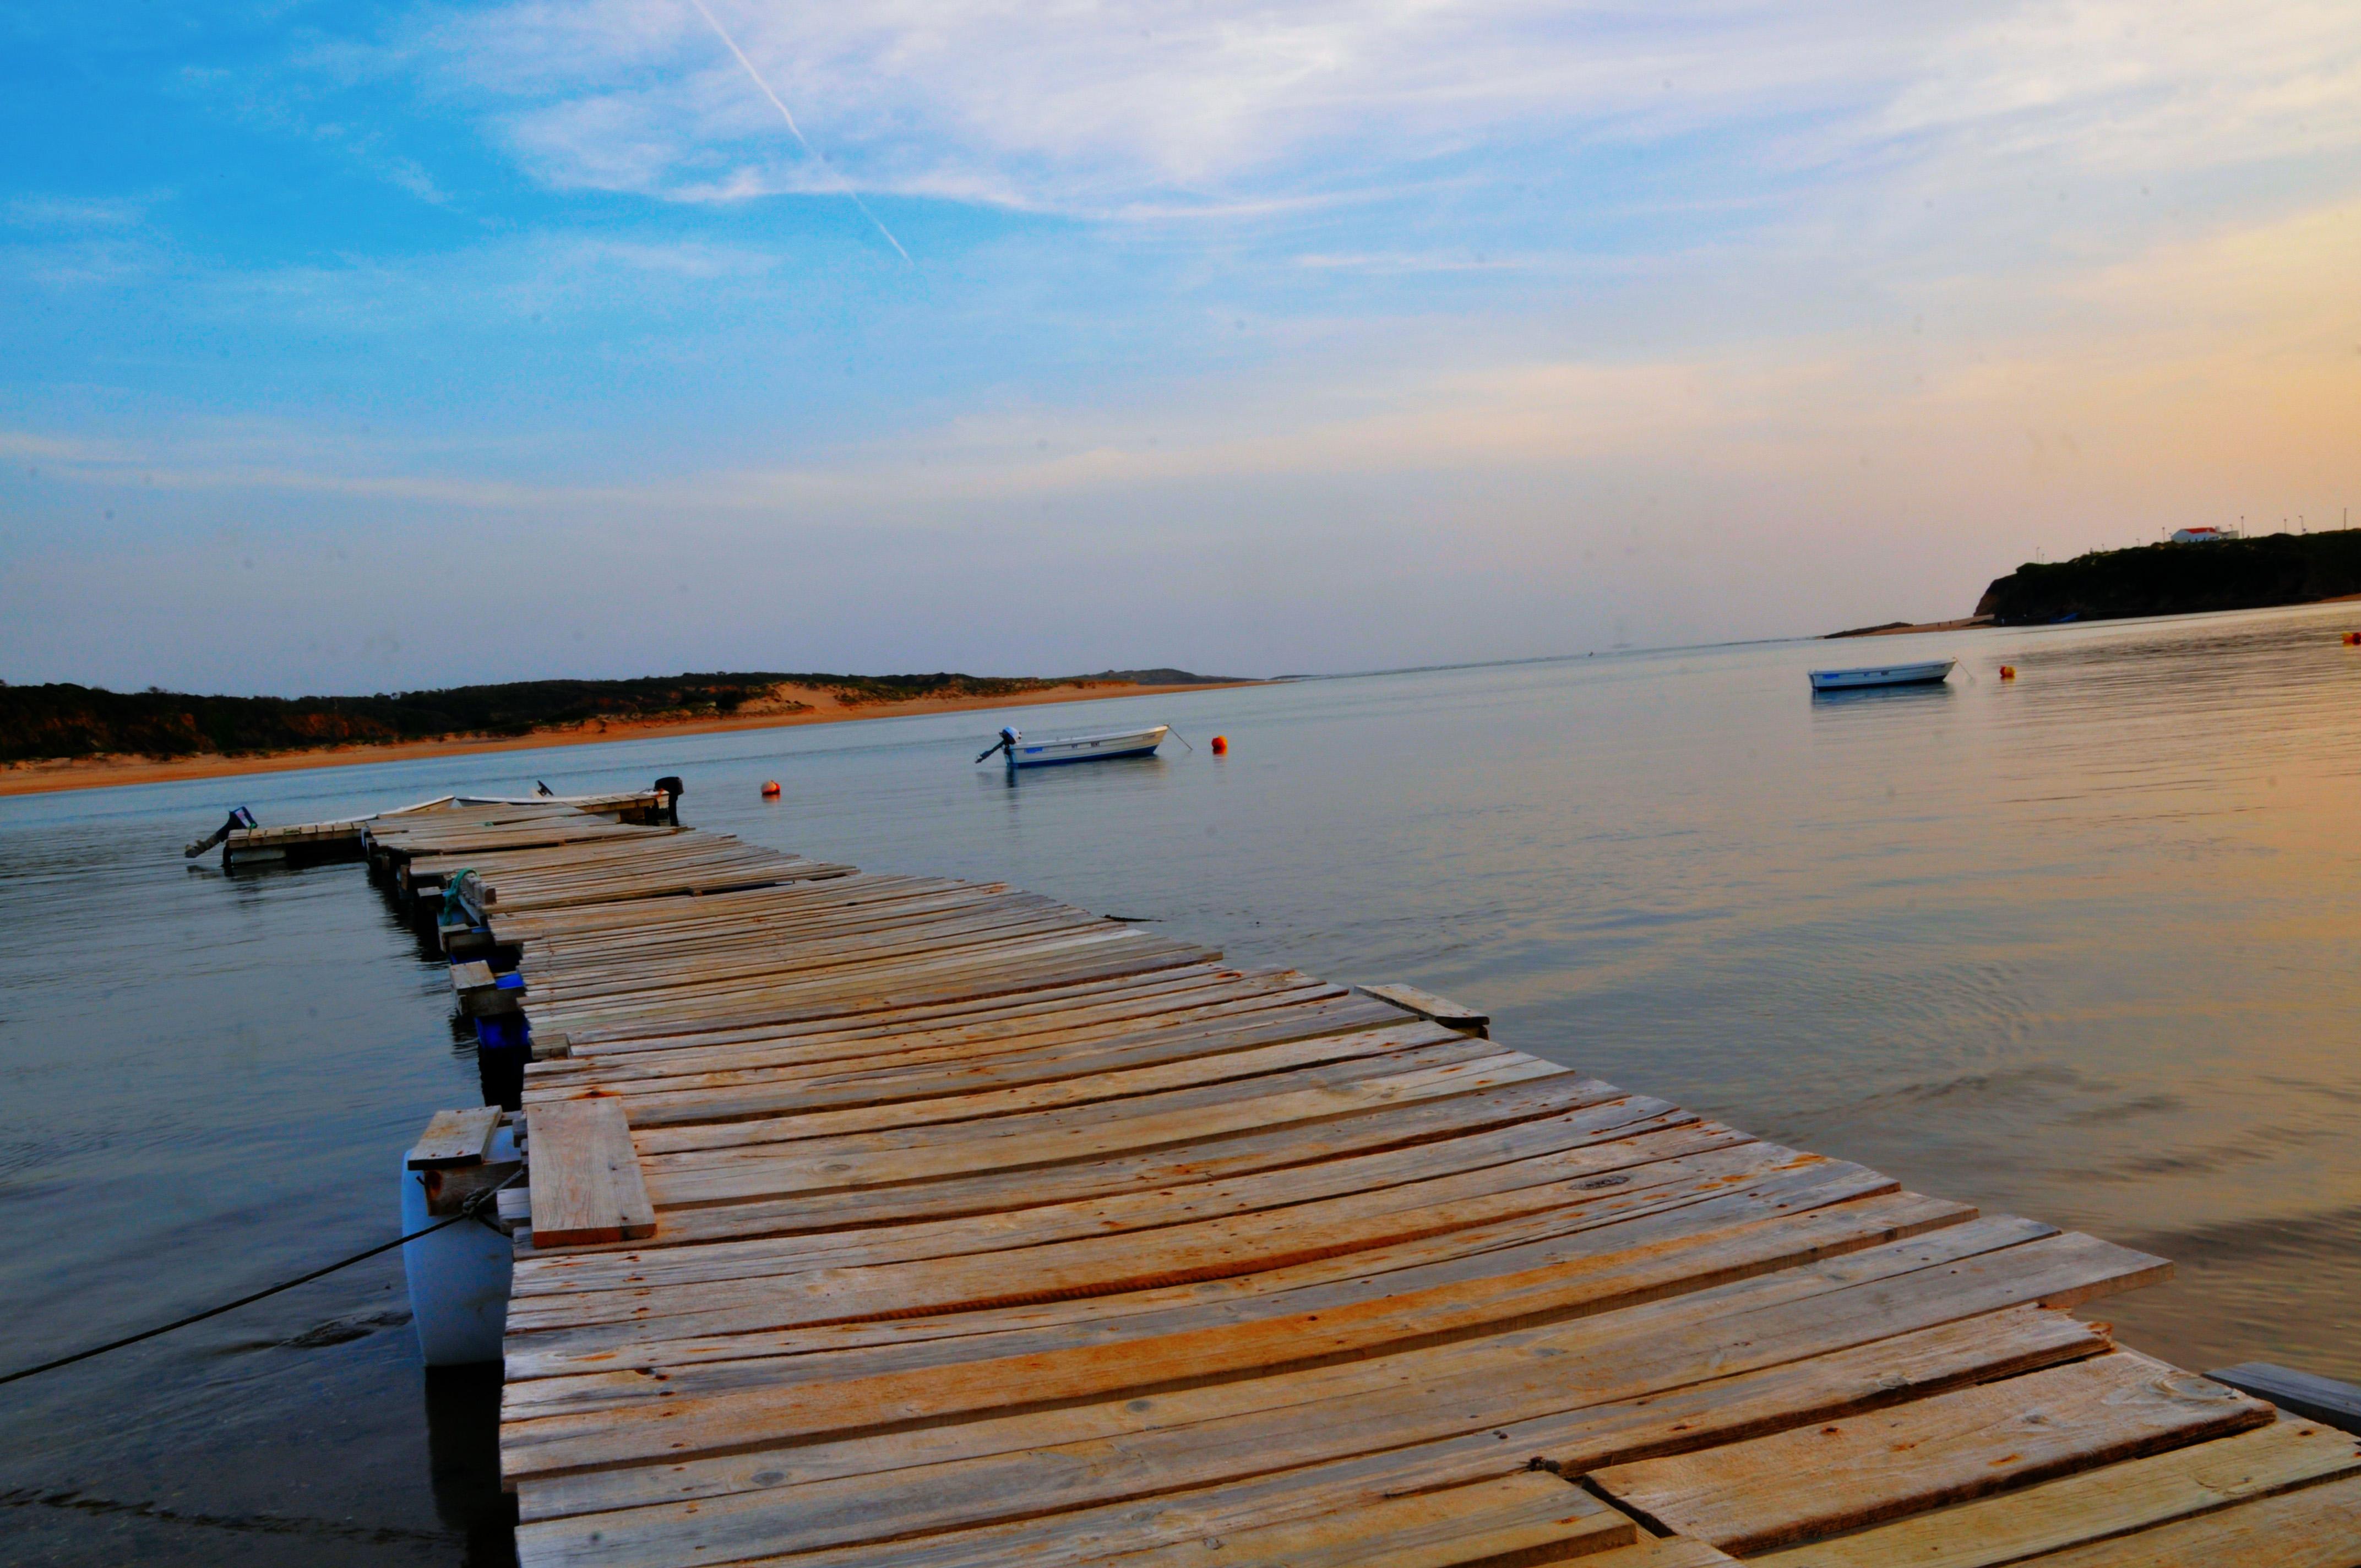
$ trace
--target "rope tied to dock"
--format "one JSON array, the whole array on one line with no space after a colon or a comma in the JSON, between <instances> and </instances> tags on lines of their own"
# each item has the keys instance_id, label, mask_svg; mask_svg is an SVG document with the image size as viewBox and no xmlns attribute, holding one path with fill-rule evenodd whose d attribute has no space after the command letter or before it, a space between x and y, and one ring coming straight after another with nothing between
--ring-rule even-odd
<instances>
[{"instance_id":1,"label":"rope tied to dock","mask_svg":"<svg viewBox=\"0 0 2361 1568\"><path fill-rule=\"evenodd\" d=\"M463 1201L460 1212L420 1229L238 1299L114 1341L0 1376L1 1386L88 1360L223 1314L319 1278L470 1219L500 1231L497 1222L485 1216L484 1210L522 1173L522 1168L495 1185L478 1191Z\"/></svg>"}]
</instances>

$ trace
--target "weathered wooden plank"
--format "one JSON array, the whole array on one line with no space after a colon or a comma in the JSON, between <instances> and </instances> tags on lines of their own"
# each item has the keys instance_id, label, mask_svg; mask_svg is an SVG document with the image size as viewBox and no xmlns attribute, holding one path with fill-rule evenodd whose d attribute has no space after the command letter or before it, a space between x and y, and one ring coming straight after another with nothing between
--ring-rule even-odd
<instances>
[{"instance_id":1,"label":"weathered wooden plank","mask_svg":"<svg viewBox=\"0 0 2361 1568\"><path fill-rule=\"evenodd\" d=\"M1181 1090L1078 1111L1025 1112L981 1126L961 1123L918 1134L859 1134L806 1140L774 1149L706 1151L652 1157L645 1165L649 1190L665 1207L728 1204L952 1178L985 1169L1008 1169L1066 1163L1282 1128L1305 1128L1423 1098L1452 1098L1534 1079L1569 1074L1566 1069L1516 1055L1443 1058L1407 1049L1399 1057L1273 1076L1287 1088L1260 1096L1229 1097Z\"/></svg>"},{"instance_id":2,"label":"weathered wooden plank","mask_svg":"<svg viewBox=\"0 0 2361 1568\"><path fill-rule=\"evenodd\" d=\"M1640 1534L1631 1520L1549 1472L1530 1471L1413 1496L1378 1499L1357 1508L1307 1519L1249 1528L1199 1541L1123 1552L1103 1559L1115 1568L1203 1568L1211 1562L1226 1568L1505 1568L1556 1562L1635 1542Z\"/></svg>"},{"instance_id":3,"label":"weathered wooden plank","mask_svg":"<svg viewBox=\"0 0 2361 1568\"><path fill-rule=\"evenodd\" d=\"M2242 1433L2104 1467L1752 1559L1764 1568L1985 1568L2177 1519L2361 1469L2361 1450L2351 1437L2284 1414L2270 1424Z\"/></svg>"},{"instance_id":4,"label":"weathered wooden plank","mask_svg":"<svg viewBox=\"0 0 2361 1568\"><path fill-rule=\"evenodd\" d=\"M1585 1560L1585 1568L1711 1568L1738 1562L1706 1543L1685 1538L1669 1537L1642 1541L1631 1546L1612 1549Z\"/></svg>"},{"instance_id":5,"label":"weathered wooden plank","mask_svg":"<svg viewBox=\"0 0 2361 1568\"><path fill-rule=\"evenodd\" d=\"M1010 1506L1012 1486L1032 1502L1081 1508L1131 1492L1206 1485L1268 1467L1275 1454L1311 1464L1523 1422L1573 1408L1648 1398L1724 1376L1818 1355L2068 1290L2098 1288L2138 1271L2140 1256L2070 1236L2026 1243L2024 1222L1975 1222L1916 1240L1659 1302L1553 1325L1268 1377L763 1453L752 1465L728 1459L615 1472L610 1497L630 1495L636 1474L658 1484L651 1497L704 1496L697 1529L774 1530L798 1518L815 1530L840 1530L884 1507L953 1524L983 1522ZM794 1497L728 1497L750 1486L761 1492L808 1478L838 1489L827 1495L790 1484ZM503 1459L520 1479L535 1465L519 1453ZM851 1513L818 1508L818 1498L840 1494ZM671 1528L651 1511L649 1529Z\"/></svg>"},{"instance_id":6,"label":"weathered wooden plank","mask_svg":"<svg viewBox=\"0 0 2361 1568\"><path fill-rule=\"evenodd\" d=\"M495 1105L436 1112L406 1158L407 1168L417 1170L455 1168L482 1164L487 1157L502 1112Z\"/></svg>"},{"instance_id":7,"label":"weathered wooden plank","mask_svg":"<svg viewBox=\"0 0 2361 1568\"><path fill-rule=\"evenodd\" d=\"M2023 1560L2024 1568L2353 1568L2361 1563L2361 1478L2349 1478L2291 1491L2107 1541Z\"/></svg>"},{"instance_id":8,"label":"weathered wooden plank","mask_svg":"<svg viewBox=\"0 0 2361 1568\"><path fill-rule=\"evenodd\" d=\"M1060 1166L1029 1165L884 1186L855 1187L668 1212L664 1234L672 1244L711 1243L972 1214L1298 1167L1349 1154L1401 1149L1454 1138L1474 1136L1623 1098L1621 1092L1595 1080L1566 1073L1455 1094L1369 1103L1357 1113L1318 1123L1235 1134L1213 1141L1093 1153Z\"/></svg>"},{"instance_id":9,"label":"weathered wooden plank","mask_svg":"<svg viewBox=\"0 0 2361 1568\"><path fill-rule=\"evenodd\" d=\"M1397 1386L1382 1426L1353 1426L1375 1408L1330 1403L1300 1407L1275 1420L1202 1425L1186 1421L1179 1400L1155 1398L817 1445L522 1482L519 1496L528 1522L520 1544L616 1565L658 1561L681 1547L714 1552L815 1550L829 1541L874 1540L883 1518L904 1529L975 1529L1016 1516L1123 1507L1122 1501L1212 1485L1267 1491L1279 1482L1246 1479L1310 1464L1346 1471L1383 1467L1392 1486L1409 1488L1511 1469L1542 1456L1569 1474L1652 1453L1678 1452L1883 1404L2022 1365L2042 1365L2104 1347L2103 1335L2057 1312L2023 1311L1839 1349L1824 1339L1788 1346L1795 1358L1716 1376L1699 1347L1689 1348L1693 1382L1659 1387L1660 1375L1592 1377L1567 1366L1532 1391L1532 1409L1511 1420L1418 1380Z\"/></svg>"},{"instance_id":10,"label":"weathered wooden plank","mask_svg":"<svg viewBox=\"0 0 2361 1568\"><path fill-rule=\"evenodd\" d=\"M2009 1486L2241 1431L2270 1420L2270 1407L2218 1384L2125 1351L2091 1361L1929 1398L1899 1408L1684 1456L1644 1461L1593 1472L1590 1482L1618 1501L1673 1529L1741 1555L1977 1497Z\"/></svg>"},{"instance_id":11,"label":"weathered wooden plank","mask_svg":"<svg viewBox=\"0 0 2361 1568\"><path fill-rule=\"evenodd\" d=\"M677 1379L683 1368L711 1365L725 1382L741 1371L753 1385L869 1372L1126 1341L1357 1303L1395 1289L1411 1290L1470 1279L1580 1255L1588 1233L1639 1215L1674 1213L1695 1197L1677 1192L1653 1203L1643 1194L1614 1216L1563 1211L1239 1275L1114 1295L1068 1297L917 1319L876 1318L815 1327L666 1338L679 1320L662 1320L619 1332L605 1327L518 1335L511 1343L511 1376L521 1390L533 1379L635 1368L668 1370ZM1959 1223L1960 1207L1904 1194L1889 1217L1903 1230Z\"/></svg>"},{"instance_id":12,"label":"weathered wooden plank","mask_svg":"<svg viewBox=\"0 0 2361 1568\"><path fill-rule=\"evenodd\" d=\"M1485 1275L1422 1289L1407 1287L1303 1312L1236 1313L1231 1321L1084 1343L1051 1329L999 1349L962 1338L846 1354L865 1364L831 1374L823 1356L670 1371L663 1420L669 1450L727 1445L750 1430L772 1440L861 1430L960 1413L1016 1409L1053 1400L1173 1390L1227 1377L1259 1377L1628 1307L1892 1241L1897 1233L1957 1215L1956 1207L1916 1199L1835 1205L1803 1216L1743 1223L1688 1238L1685 1248L1635 1236L1631 1245L1503 1276ZM620 1431L631 1423L587 1413L511 1429L517 1447L563 1436L541 1428L568 1425L594 1454L611 1454ZM522 1399L506 1407L511 1420L533 1412Z\"/></svg>"},{"instance_id":13,"label":"weathered wooden plank","mask_svg":"<svg viewBox=\"0 0 2361 1568\"><path fill-rule=\"evenodd\" d=\"M1025 1247L874 1264L819 1266L753 1280L684 1280L664 1285L631 1283L616 1291L538 1294L513 1302L511 1321L514 1332L620 1321L634 1337L741 1332L879 1316L975 1310L1017 1302L1138 1291L1191 1281L1267 1271L1540 1214L1568 1212L1560 1231L1580 1223L1571 1216L1594 1204L1611 1215L1624 1199L1646 1204L1653 1189L1671 1188L1692 1203L1742 1183L1768 1183L1784 1172L1790 1187L1806 1190L1828 1181L1844 1198L1893 1189L1892 1179L1831 1161L1799 1162L1785 1150L1746 1145L1637 1165L1621 1185L1596 1194L1558 1178L1564 1170L1601 1169L1618 1158L1587 1151L1477 1173L1130 1232L1081 1236Z\"/></svg>"},{"instance_id":14,"label":"weathered wooden plank","mask_svg":"<svg viewBox=\"0 0 2361 1568\"><path fill-rule=\"evenodd\" d=\"M1040 1203L1013 1190L1006 1207L947 1220L907 1220L875 1226L831 1228L804 1235L521 1259L515 1276L519 1298L558 1290L595 1291L684 1281L710 1282L796 1272L806 1268L914 1261L1142 1229L1454 1178L1481 1180L1479 1173L1588 1151L1585 1164L1533 1167L1537 1179L1589 1178L1639 1165L1752 1143L1747 1135L1651 1099L1620 1098L1562 1114L1450 1139L1205 1180L1174 1179L1148 1190ZM1513 1169L1495 1179L1504 1187L1520 1184Z\"/></svg>"},{"instance_id":15,"label":"weathered wooden plank","mask_svg":"<svg viewBox=\"0 0 2361 1568\"><path fill-rule=\"evenodd\" d=\"M1414 986L1397 983L1364 984L1356 989L1412 1014L1444 1025L1484 1034L1490 1022L1489 1014L1453 1002Z\"/></svg>"},{"instance_id":16,"label":"weathered wooden plank","mask_svg":"<svg viewBox=\"0 0 2361 1568\"><path fill-rule=\"evenodd\" d=\"M535 1108L529 1117L528 1174L535 1246L543 1249L582 1243L643 1239L655 1234L655 1216L643 1182L622 1104L612 1098L568 1101Z\"/></svg>"},{"instance_id":17,"label":"weathered wooden plank","mask_svg":"<svg viewBox=\"0 0 2361 1568\"><path fill-rule=\"evenodd\" d=\"M1033 1074L995 1074L984 1067L971 1068L958 1085L938 1075L910 1084L899 1094L891 1080L827 1097L839 1102L797 1108L786 1114L763 1114L774 1099L722 1089L697 1092L693 1107L674 1097L654 1108L667 1124L642 1134L642 1149L651 1156L796 1141L871 1130L997 1118L1021 1112L1126 1099L1164 1091L1255 1079L1291 1069L1402 1051L1405 1037L1389 1030L1365 1026L1339 1031L1308 1029L1301 1037L1226 1050L1195 1051L1135 1066L1108 1062L1093 1070L1050 1062ZM995 1075L1020 1080L994 1085Z\"/></svg>"},{"instance_id":18,"label":"weathered wooden plank","mask_svg":"<svg viewBox=\"0 0 2361 1568\"><path fill-rule=\"evenodd\" d=\"M2246 1363L2209 1373L2215 1380L2269 1401L2283 1409L2350 1433L2361 1433L2361 1387L2306 1372L2265 1363Z\"/></svg>"},{"instance_id":19,"label":"weathered wooden plank","mask_svg":"<svg viewBox=\"0 0 2361 1568\"><path fill-rule=\"evenodd\" d=\"M577 1071L572 1079L621 1094L631 1103L634 1125L640 1129L908 1102L1100 1075L1217 1057L1293 1041L1367 1030L1385 1021L1347 1003L1253 996L1156 1028L1119 1027L1124 1019L1094 1031L1056 1036L1038 1031L1011 1038L914 1046L871 1053L875 1063L864 1067L832 1049L823 1058L690 1074L683 1071L633 1077ZM571 1084L533 1080L526 1101L564 1096ZM1201 1070L1225 1070L1218 1063Z\"/></svg>"}]
</instances>

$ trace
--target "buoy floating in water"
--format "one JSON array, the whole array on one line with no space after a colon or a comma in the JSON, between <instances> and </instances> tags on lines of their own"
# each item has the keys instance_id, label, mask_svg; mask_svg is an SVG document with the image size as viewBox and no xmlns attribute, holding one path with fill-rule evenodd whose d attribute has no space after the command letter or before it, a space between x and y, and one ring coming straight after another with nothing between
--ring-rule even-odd
<instances>
[{"instance_id":1,"label":"buoy floating in water","mask_svg":"<svg viewBox=\"0 0 2361 1568\"><path fill-rule=\"evenodd\" d=\"M1999 678L2004 681L2015 680L2016 673L2013 665L2003 664L1999 668Z\"/></svg>"},{"instance_id":2,"label":"buoy floating in water","mask_svg":"<svg viewBox=\"0 0 2361 1568\"><path fill-rule=\"evenodd\" d=\"M781 787L775 780L764 782L760 791L764 799L777 799L781 794Z\"/></svg>"},{"instance_id":3,"label":"buoy floating in water","mask_svg":"<svg viewBox=\"0 0 2361 1568\"><path fill-rule=\"evenodd\" d=\"M1228 748L1225 736L1216 735L1210 740L1210 749L1214 755L1225 755Z\"/></svg>"}]
</instances>

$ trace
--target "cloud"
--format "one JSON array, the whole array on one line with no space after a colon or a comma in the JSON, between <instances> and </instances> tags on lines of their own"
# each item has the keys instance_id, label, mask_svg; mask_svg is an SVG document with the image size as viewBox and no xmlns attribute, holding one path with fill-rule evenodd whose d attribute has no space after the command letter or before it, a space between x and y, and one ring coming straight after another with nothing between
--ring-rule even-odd
<instances>
[{"instance_id":1,"label":"cloud","mask_svg":"<svg viewBox=\"0 0 2361 1568\"><path fill-rule=\"evenodd\" d=\"M154 199L144 197L97 197L53 195L25 195L10 201L0 211L10 227L56 232L109 231L129 228L142 222Z\"/></svg>"},{"instance_id":2,"label":"cloud","mask_svg":"<svg viewBox=\"0 0 2361 1568\"><path fill-rule=\"evenodd\" d=\"M1707 137L1743 128L1781 141L1769 154L1805 164L1952 152L2049 154L2082 166L2214 166L2361 141L2361 20L2345 0L2301 0L2263 7L2206 0L2160 10L2128 0L2042 0L2016 6L1711 0L1648 9L1500 0L1446 6L1319 0L1287 7L1177 7L1132 0L1081 7L988 0L818 7L772 0L716 0L716 12L798 115L821 153L864 190L1098 214L1183 195L1227 202L1305 193L1480 147ZM498 116L516 154L545 181L703 200L811 188L817 178L684 0L523 1L435 20L421 49Z\"/></svg>"}]
</instances>

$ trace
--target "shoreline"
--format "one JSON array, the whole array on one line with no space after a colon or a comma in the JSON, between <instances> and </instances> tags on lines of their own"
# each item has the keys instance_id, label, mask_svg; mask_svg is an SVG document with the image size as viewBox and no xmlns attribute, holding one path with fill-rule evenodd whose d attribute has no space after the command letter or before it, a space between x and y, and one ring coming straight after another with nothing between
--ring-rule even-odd
<instances>
[{"instance_id":1,"label":"shoreline","mask_svg":"<svg viewBox=\"0 0 2361 1568\"><path fill-rule=\"evenodd\" d=\"M819 699L802 708L712 719L598 720L517 736L475 736L359 746L343 746L244 756L209 754L167 759L118 755L11 764L0 769L0 798L154 783L186 781L641 740L661 735L695 736L946 712L982 711L1090 700L1115 700L1268 685L1260 681L1227 681L1158 686L1071 684L998 696L923 697L898 702L845 703L828 693L805 692L803 697Z\"/></svg>"}]
</instances>

